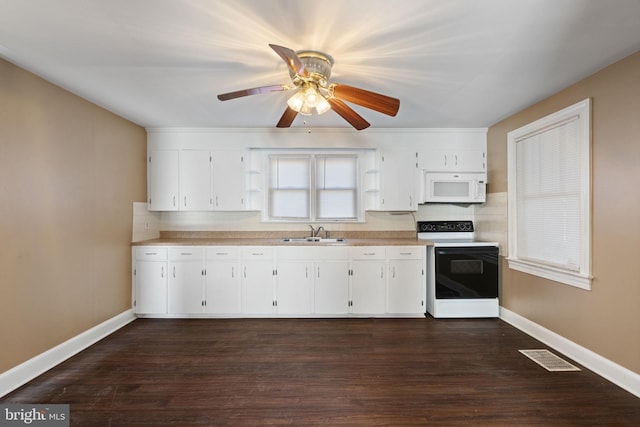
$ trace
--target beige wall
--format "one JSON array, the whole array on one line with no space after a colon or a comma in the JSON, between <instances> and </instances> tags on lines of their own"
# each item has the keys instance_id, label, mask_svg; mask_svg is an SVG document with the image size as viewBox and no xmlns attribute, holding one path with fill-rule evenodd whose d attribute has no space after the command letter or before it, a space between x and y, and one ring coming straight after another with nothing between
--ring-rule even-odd
<instances>
[{"instance_id":1,"label":"beige wall","mask_svg":"<svg viewBox=\"0 0 640 427\"><path fill-rule=\"evenodd\" d=\"M507 132L586 98L592 98L593 208L593 232L592 271L595 278L590 292L509 270L503 262L502 306L579 344L635 372L640 373L640 236L640 51L560 92L490 127L488 135L489 170L490 192L507 192Z\"/></svg>"},{"instance_id":2,"label":"beige wall","mask_svg":"<svg viewBox=\"0 0 640 427\"><path fill-rule=\"evenodd\" d=\"M0 59L0 342L0 373L130 308L131 300L131 267L130 254L132 202L146 200L146 134L145 130Z\"/></svg>"}]
</instances>

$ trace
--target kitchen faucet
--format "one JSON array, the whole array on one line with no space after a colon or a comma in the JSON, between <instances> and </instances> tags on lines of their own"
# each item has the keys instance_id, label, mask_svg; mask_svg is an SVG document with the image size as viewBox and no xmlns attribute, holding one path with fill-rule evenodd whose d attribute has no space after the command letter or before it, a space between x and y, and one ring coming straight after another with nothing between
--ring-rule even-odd
<instances>
[{"instance_id":1,"label":"kitchen faucet","mask_svg":"<svg viewBox=\"0 0 640 427\"><path fill-rule=\"evenodd\" d=\"M311 225L308 226L311 228L311 237L314 238L319 236L317 235L321 232L319 231L325 231L325 235L326 233L328 236L328 231L325 230L323 226L319 226L317 229L315 228Z\"/></svg>"}]
</instances>

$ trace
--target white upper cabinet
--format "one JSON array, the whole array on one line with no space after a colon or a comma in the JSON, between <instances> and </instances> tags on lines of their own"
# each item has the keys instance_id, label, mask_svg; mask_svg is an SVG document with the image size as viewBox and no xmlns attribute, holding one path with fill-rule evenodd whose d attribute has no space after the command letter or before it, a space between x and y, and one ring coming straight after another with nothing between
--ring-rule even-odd
<instances>
[{"instance_id":1,"label":"white upper cabinet","mask_svg":"<svg viewBox=\"0 0 640 427\"><path fill-rule=\"evenodd\" d=\"M180 203L179 210L200 211L210 210L212 206L211 187L211 155L209 150L181 150L179 155L180 157L180 168L179 172L180 180Z\"/></svg>"},{"instance_id":2,"label":"white upper cabinet","mask_svg":"<svg viewBox=\"0 0 640 427\"><path fill-rule=\"evenodd\" d=\"M148 175L148 200L149 210L158 211L165 211L178 210L179 198L179 150L153 150L149 152L147 161Z\"/></svg>"},{"instance_id":3,"label":"white upper cabinet","mask_svg":"<svg viewBox=\"0 0 640 427\"><path fill-rule=\"evenodd\" d=\"M245 209L244 155L242 150L214 150L212 153L212 181L213 195L212 193L213 210L227 210L236 211Z\"/></svg>"},{"instance_id":4,"label":"white upper cabinet","mask_svg":"<svg viewBox=\"0 0 640 427\"><path fill-rule=\"evenodd\" d=\"M422 168L426 171L431 172L486 172L486 155L483 149L460 148L458 149L434 149L424 153L424 159L421 159Z\"/></svg>"},{"instance_id":5,"label":"white upper cabinet","mask_svg":"<svg viewBox=\"0 0 640 427\"><path fill-rule=\"evenodd\" d=\"M211 210L211 170L209 150L151 150L148 157L148 200L149 210L156 211L199 210Z\"/></svg>"},{"instance_id":6,"label":"white upper cabinet","mask_svg":"<svg viewBox=\"0 0 640 427\"><path fill-rule=\"evenodd\" d=\"M148 160L148 196L149 210L156 211L198 211L227 210L236 211L245 209L244 158L242 150L179 149L181 150L150 150Z\"/></svg>"},{"instance_id":7,"label":"white upper cabinet","mask_svg":"<svg viewBox=\"0 0 640 427\"><path fill-rule=\"evenodd\" d=\"M470 129L441 133L424 140L419 149L419 169L428 172L450 172L473 173L486 173L487 169L486 152L487 145L486 140L486 129Z\"/></svg>"},{"instance_id":8,"label":"white upper cabinet","mask_svg":"<svg viewBox=\"0 0 640 427\"><path fill-rule=\"evenodd\" d=\"M415 191L416 185L417 163L417 153L414 151L400 150L396 151L386 150L380 153L380 201L379 210L386 211L413 211L417 210L417 203Z\"/></svg>"}]
</instances>

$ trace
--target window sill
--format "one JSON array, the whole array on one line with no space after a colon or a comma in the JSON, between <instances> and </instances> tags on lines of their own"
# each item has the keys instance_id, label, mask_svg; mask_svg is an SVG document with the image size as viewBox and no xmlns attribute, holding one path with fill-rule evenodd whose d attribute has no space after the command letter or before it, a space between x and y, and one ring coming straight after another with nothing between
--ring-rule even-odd
<instances>
[{"instance_id":1,"label":"window sill","mask_svg":"<svg viewBox=\"0 0 640 427\"><path fill-rule=\"evenodd\" d=\"M547 279L586 290L591 290L592 276L543 265L524 261L516 259L508 258L508 264L511 269L530 274Z\"/></svg>"}]
</instances>

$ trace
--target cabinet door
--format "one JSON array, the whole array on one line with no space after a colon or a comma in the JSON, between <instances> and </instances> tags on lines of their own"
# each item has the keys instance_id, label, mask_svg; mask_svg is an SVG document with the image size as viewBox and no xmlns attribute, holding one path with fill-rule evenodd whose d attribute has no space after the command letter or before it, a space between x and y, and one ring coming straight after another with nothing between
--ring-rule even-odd
<instances>
[{"instance_id":1,"label":"cabinet door","mask_svg":"<svg viewBox=\"0 0 640 427\"><path fill-rule=\"evenodd\" d=\"M201 313L203 310L203 292L202 288L203 276L202 260L203 250L201 247L193 246L175 247L169 249L169 267L168 290L168 314L190 314Z\"/></svg>"},{"instance_id":2,"label":"cabinet door","mask_svg":"<svg viewBox=\"0 0 640 427\"><path fill-rule=\"evenodd\" d=\"M317 314L346 314L349 310L349 265L348 261L320 261L315 263L314 280L315 278L314 290L314 312Z\"/></svg>"},{"instance_id":3,"label":"cabinet door","mask_svg":"<svg viewBox=\"0 0 640 427\"><path fill-rule=\"evenodd\" d=\"M425 252L426 248L423 246L387 246L388 264L387 299L387 312L394 314L419 314L425 312L426 278L425 274L426 266Z\"/></svg>"},{"instance_id":4,"label":"cabinet door","mask_svg":"<svg viewBox=\"0 0 640 427\"><path fill-rule=\"evenodd\" d=\"M415 188L417 168L417 161L416 152L412 151L388 151L381 154L380 183L380 209L384 211L405 210L413 211L417 210L417 203L415 195Z\"/></svg>"},{"instance_id":5,"label":"cabinet door","mask_svg":"<svg viewBox=\"0 0 640 427\"><path fill-rule=\"evenodd\" d=\"M424 294L426 290L426 279L424 275L425 265L424 260L390 260L388 273L389 275L388 281L387 312L394 314L416 314L425 312L424 301Z\"/></svg>"},{"instance_id":6,"label":"cabinet door","mask_svg":"<svg viewBox=\"0 0 640 427\"><path fill-rule=\"evenodd\" d=\"M312 291L313 277L313 263L302 261L279 261L277 266L276 285L276 312L282 314L308 314L312 312L312 301L313 295Z\"/></svg>"},{"instance_id":7,"label":"cabinet door","mask_svg":"<svg viewBox=\"0 0 640 427\"><path fill-rule=\"evenodd\" d=\"M244 159L243 151L239 150L220 150L212 152L212 175L213 197L213 210L245 210Z\"/></svg>"},{"instance_id":8,"label":"cabinet door","mask_svg":"<svg viewBox=\"0 0 640 427\"><path fill-rule=\"evenodd\" d=\"M429 172L483 172L486 170L485 153L483 150L473 149L461 149L456 150L440 149L429 150L425 155L423 163L423 168Z\"/></svg>"},{"instance_id":9,"label":"cabinet door","mask_svg":"<svg viewBox=\"0 0 640 427\"><path fill-rule=\"evenodd\" d=\"M386 306L386 300L385 271L386 263L382 261L352 261L351 277L351 312L358 314L381 314L385 312Z\"/></svg>"},{"instance_id":10,"label":"cabinet door","mask_svg":"<svg viewBox=\"0 0 640 427\"><path fill-rule=\"evenodd\" d=\"M179 209L190 211L202 211L211 209L212 196L211 195L211 158L209 150L180 150L180 185Z\"/></svg>"},{"instance_id":11,"label":"cabinet door","mask_svg":"<svg viewBox=\"0 0 640 427\"><path fill-rule=\"evenodd\" d=\"M241 312L245 314L262 314L273 313L274 309L274 276L275 270L274 261L274 247L250 247L243 247L241 251L242 255L241 290Z\"/></svg>"},{"instance_id":12,"label":"cabinet door","mask_svg":"<svg viewBox=\"0 0 640 427\"><path fill-rule=\"evenodd\" d=\"M149 153L148 160L148 209L154 211L165 211L178 210L179 186L179 154L178 150L154 150Z\"/></svg>"},{"instance_id":13,"label":"cabinet door","mask_svg":"<svg viewBox=\"0 0 640 427\"><path fill-rule=\"evenodd\" d=\"M456 153L454 159L456 167L455 171L466 172L486 172L486 153L482 150L478 150L468 149L466 150L461 150Z\"/></svg>"},{"instance_id":14,"label":"cabinet door","mask_svg":"<svg viewBox=\"0 0 640 427\"><path fill-rule=\"evenodd\" d=\"M205 287L205 310L208 313L221 314L230 314L240 312L240 262L219 260L208 260L206 264Z\"/></svg>"},{"instance_id":15,"label":"cabinet door","mask_svg":"<svg viewBox=\"0 0 640 427\"><path fill-rule=\"evenodd\" d=\"M134 277L135 279L135 297L134 308L136 313L141 314L167 314L167 263L164 261L136 261Z\"/></svg>"}]
</instances>

